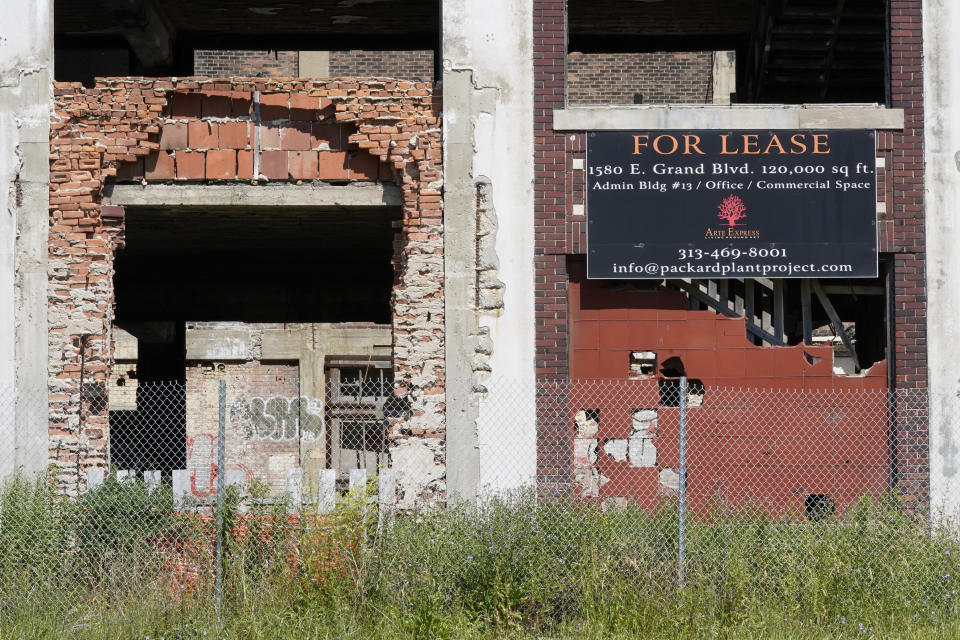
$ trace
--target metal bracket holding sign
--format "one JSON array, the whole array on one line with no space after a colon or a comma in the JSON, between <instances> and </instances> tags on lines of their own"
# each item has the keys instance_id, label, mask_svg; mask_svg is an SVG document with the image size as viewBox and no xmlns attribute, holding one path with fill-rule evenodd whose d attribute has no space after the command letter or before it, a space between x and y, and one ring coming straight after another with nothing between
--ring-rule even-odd
<instances>
[{"instance_id":1,"label":"metal bracket holding sign","mask_svg":"<svg viewBox=\"0 0 960 640\"><path fill-rule=\"evenodd\" d=\"M876 209L875 132L863 130L809 131L593 131L587 135L587 262L589 278L641 279L820 278L874 278L878 274Z\"/></svg>"}]
</instances>

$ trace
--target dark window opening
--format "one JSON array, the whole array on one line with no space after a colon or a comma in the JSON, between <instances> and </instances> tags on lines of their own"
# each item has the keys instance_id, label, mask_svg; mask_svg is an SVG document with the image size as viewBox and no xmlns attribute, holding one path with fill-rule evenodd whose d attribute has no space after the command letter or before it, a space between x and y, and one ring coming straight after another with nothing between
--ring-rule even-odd
<instances>
[{"instance_id":1,"label":"dark window opening","mask_svg":"<svg viewBox=\"0 0 960 640\"><path fill-rule=\"evenodd\" d=\"M835 514L835 501L827 495L823 494L811 494L806 496L804 502L805 514L808 520L815 522L826 520Z\"/></svg>"},{"instance_id":2,"label":"dark window opening","mask_svg":"<svg viewBox=\"0 0 960 640\"><path fill-rule=\"evenodd\" d=\"M771 0L735 0L719 3L696 0L676 0L672 2L619 2L615 0L570 0L568 4L568 104L632 104L640 93L645 103L886 103L888 66L886 3L869 0L849 0L840 4L832 0L817 0L800 4Z\"/></svg>"},{"instance_id":3,"label":"dark window opening","mask_svg":"<svg viewBox=\"0 0 960 640\"><path fill-rule=\"evenodd\" d=\"M186 468L185 438L186 434L185 357L185 332L182 324L167 321L118 323L118 328L126 333L136 345L136 355L133 361L118 362L115 366L121 371L111 378L115 388L109 389L110 407L109 417L111 466L119 470L133 470L139 478L144 471L160 471L163 476L169 478L172 470ZM129 357L123 353L118 349L118 357Z\"/></svg>"},{"instance_id":4,"label":"dark window opening","mask_svg":"<svg viewBox=\"0 0 960 640\"><path fill-rule=\"evenodd\" d=\"M391 322L390 299L393 282L393 221L400 218L400 210L326 211L217 209L189 211L130 207L126 214L125 248L117 252L115 280L118 322L197 321L287 322Z\"/></svg>"},{"instance_id":5,"label":"dark window opening","mask_svg":"<svg viewBox=\"0 0 960 640\"><path fill-rule=\"evenodd\" d=\"M681 396L681 380L673 378L667 378L658 380L658 385L660 401L660 405L666 407L679 407ZM705 396L705 386L701 379L687 379L686 407L697 407L702 406Z\"/></svg>"},{"instance_id":6,"label":"dark window opening","mask_svg":"<svg viewBox=\"0 0 960 640\"><path fill-rule=\"evenodd\" d=\"M349 472L354 469L365 469L369 475L375 475L380 467L388 464L388 419L397 409L393 394L393 373L390 369L374 366L328 366L326 370L327 386L326 412L327 466L336 470L338 484L345 485L349 478Z\"/></svg>"},{"instance_id":7,"label":"dark window opening","mask_svg":"<svg viewBox=\"0 0 960 640\"><path fill-rule=\"evenodd\" d=\"M380 77L403 73L402 79L431 81L439 70L434 50L440 39L440 5L432 2L411 3L400 0L355 3L347 9L340 0L314 0L307 11L301 3L286 3L264 7L241 5L224 0L192 1L82 3L54 0L56 79L91 83L94 76L138 75L149 76L188 76L201 73L215 77L243 76L250 77Z\"/></svg>"}]
</instances>

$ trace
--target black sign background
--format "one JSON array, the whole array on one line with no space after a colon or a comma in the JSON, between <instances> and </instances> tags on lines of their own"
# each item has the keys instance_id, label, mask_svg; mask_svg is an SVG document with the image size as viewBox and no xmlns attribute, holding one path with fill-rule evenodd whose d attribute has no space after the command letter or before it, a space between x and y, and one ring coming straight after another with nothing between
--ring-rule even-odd
<instances>
[{"instance_id":1,"label":"black sign background","mask_svg":"<svg viewBox=\"0 0 960 640\"><path fill-rule=\"evenodd\" d=\"M588 131L586 196L588 271L589 278L608 278L865 277L877 277L875 138L874 131L725 131ZM657 136L672 136L679 144L677 153L660 155L653 147ZM781 154L775 145L768 154L729 154L736 150L763 150L775 134L784 150L796 152ZM722 203L733 195L726 208L743 208L744 218L732 220L718 217ZM686 135L703 153L682 155ZM667 153L673 147L671 139L664 137L656 147ZM790 141L795 134L808 147L804 153ZM815 134L820 136L819 154L813 154ZM785 188L762 188L776 183L793 183ZM705 265L715 265L716 273L703 272ZM722 265L733 265L728 273L721 273ZM837 182L855 185L845 189ZM764 267L768 272L749 272Z\"/></svg>"}]
</instances>

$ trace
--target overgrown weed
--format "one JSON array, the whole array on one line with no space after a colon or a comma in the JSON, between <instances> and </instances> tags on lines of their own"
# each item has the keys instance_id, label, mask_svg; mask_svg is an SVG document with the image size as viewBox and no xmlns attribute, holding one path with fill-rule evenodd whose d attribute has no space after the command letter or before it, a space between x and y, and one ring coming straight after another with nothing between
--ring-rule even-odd
<instances>
[{"instance_id":1,"label":"overgrown weed","mask_svg":"<svg viewBox=\"0 0 960 640\"><path fill-rule=\"evenodd\" d=\"M177 514L169 490L111 479L77 500L58 497L45 479L16 476L0 488L0 637L7 638L575 638L960 638L960 538L953 532L936 530L904 511L896 494L860 500L844 514L813 523L751 509L715 509L688 520L685 586L678 586L677 505L667 500L652 511L633 505L611 509L581 501L539 501L529 494L492 497L475 506L427 508L379 523L375 504L363 490L341 501L332 515L289 514L287 505L260 498L244 501L236 491L227 495L220 513L224 540L223 605L215 608L213 550L217 535L215 514Z\"/></svg>"}]
</instances>

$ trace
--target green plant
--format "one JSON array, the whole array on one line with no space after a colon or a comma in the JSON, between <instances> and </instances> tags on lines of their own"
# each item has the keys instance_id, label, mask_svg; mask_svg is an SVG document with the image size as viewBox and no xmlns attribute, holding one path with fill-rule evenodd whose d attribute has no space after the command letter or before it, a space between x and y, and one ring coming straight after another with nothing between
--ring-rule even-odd
<instances>
[{"instance_id":1,"label":"green plant","mask_svg":"<svg viewBox=\"0 0 960 640\"><path fill-rule=\"evenodd\" d=\"M808 522L747 507L727 508L718 504L687 519L686 587L677 585L677 502L666 500L653 509L632 504L614 508L570 500L542 501L528 494L491 498L476 505L402 513L380 525L368 489L343 500L331 515L290 515L284 502L228 493L220 507L226 542L223 608L216 614L210 583L216 514L183 514L167 509L171 496L111 480L78 500L58 497L47 479L18 476L0 486L0 637L62 638L149 637L204 638L664 638L951 638L960 637L960 538L955 531L935 528L905 512L897 495L864 496L834 517Z\"/></svg>"},{"instance_id":2,"label":"green plant","mask_svg":"<svg viewBox=\"0 0 960 640\"><path fill-rule=\"evenodd\" d=\"M83 556L99 559L129 553L150 543L169 532L174 511L173 494L168 486L153 486L132 480L119 479L112 473L101 485L92 490L82 493L73 506L75 517L74 521L77 544Z\"/></svg>"}]
</instances>

